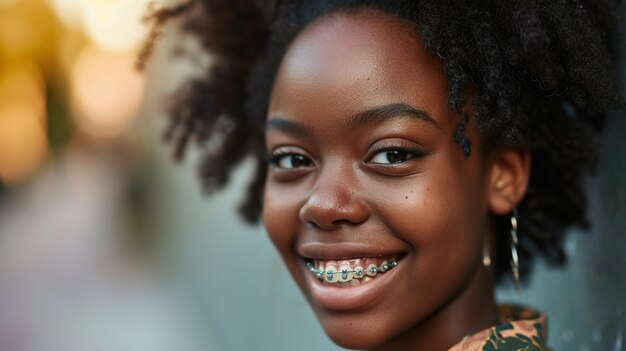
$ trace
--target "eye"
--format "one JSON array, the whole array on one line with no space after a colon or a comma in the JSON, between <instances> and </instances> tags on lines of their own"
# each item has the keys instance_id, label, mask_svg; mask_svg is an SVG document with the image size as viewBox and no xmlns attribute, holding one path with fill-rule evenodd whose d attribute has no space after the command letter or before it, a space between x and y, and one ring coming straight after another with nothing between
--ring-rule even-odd
<instances>
[{"instance_id":1,"label":"eye","mask_svg":"<svg viewBox=\"0 0 626 351\"><path fill-rule=\"evenodd\" d=\"M312 167L313 163L309 158L303 155L294 153L279 153L270 155L270 163L281 169L287 170L292 169Z\"/></svg>"},{"instance_id":2,"label":"eye","mask_svg":"<svg viewBox=\"0 0 626 351\"><path fill-rule=\"evenodd\" d=\"M369 163L378 164L395 164L402 163L414 157L419 156L420 153L416 150L410 150L398 148L394 148L392 149L382 150L376 153L370 158Z\"/></svg>"}]
</instances>

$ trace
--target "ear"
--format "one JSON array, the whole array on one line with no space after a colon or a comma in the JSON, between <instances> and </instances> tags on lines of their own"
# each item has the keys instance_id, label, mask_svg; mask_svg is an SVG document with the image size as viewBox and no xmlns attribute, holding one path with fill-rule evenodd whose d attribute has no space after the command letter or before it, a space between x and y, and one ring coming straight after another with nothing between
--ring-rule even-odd
<instances>
[{"instance_id":1,"label":"ear","mask_svg":"<svg viewBox=\"0 0 626 351\"><path fill-rule=\"evenodd\" d=\"M489 207L494 214L501 215L509 213L522 200L526 193L530 174L531 156L528 148L505 148L493 150L490 155L488 169L489 174L488 181L488 201Z\"/></svg>"}]
</instances>

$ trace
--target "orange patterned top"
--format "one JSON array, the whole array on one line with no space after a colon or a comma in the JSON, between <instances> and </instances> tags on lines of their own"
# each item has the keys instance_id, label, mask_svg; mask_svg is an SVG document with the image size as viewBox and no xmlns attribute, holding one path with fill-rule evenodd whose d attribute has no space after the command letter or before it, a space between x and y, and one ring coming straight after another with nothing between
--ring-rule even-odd
<instances>
[{"instance_id":1,"label":"orange patterned top","mask_svg":"<svg viewBox=\"0 0 626 351\"><path fill-rule=\"evenodd\" d=\"M505 305L499 307L499 314L504 323L481 331L475 334L466 337L448 351L516 351L520 350L527 351L548 351L545 345L546 335L546 319L544 315L533 310L515 306Z\"/></svg>"}]
</instances>

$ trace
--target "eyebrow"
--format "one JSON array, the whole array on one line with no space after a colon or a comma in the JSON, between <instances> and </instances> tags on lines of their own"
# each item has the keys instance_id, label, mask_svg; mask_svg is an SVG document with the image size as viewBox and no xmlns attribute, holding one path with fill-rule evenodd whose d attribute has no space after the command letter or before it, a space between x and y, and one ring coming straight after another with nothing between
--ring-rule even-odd
<instances>
[{"instance_id":1,"label":"eyebrow","mask_svg":"<svg viewBox=\"0 0 626 351\"><path fill-rule=\"evenodd\" d=\"M278 117L273 117L267 120L266 127L266 132L273 130L281 131L282 132L304 136L311 134L310 128L307 126L301 123Z\"/></svg>"},{"instance_id":2,"label":"eyebrow","mask_svg":"<svg viewBox=\"0 0 626 351\"><path fill-rule=\"evenodd\" d=\"M402 118L410 118L424 121L441 130L439 123L425 111L417 109L405 103L394 103L380 106L360 112L351 117L347 124L349 128L356 128L372 124L377 124L382 123L391 119ZM311 128L304 124L279 117L271 117L266 124L266 132L273 130L281 131L287 133L305 136L311 134Z\"/></svg>"},{"instance_id":3,"label":"eyebrow","mask_svg":"<svg viewBox=\"0 0 626 351\"><path fill-rule=\"evenodd\" d=\"M438 122L425 111L415 108L405 103L394 103L376 107L360 112L353 116L351 120L348 122L348 126L354 128L362 127L364 125L381 123L391 119L402 118L412 118L424 121L437 128L438 129L442 129Z\"/></svg>"}]
</instances>

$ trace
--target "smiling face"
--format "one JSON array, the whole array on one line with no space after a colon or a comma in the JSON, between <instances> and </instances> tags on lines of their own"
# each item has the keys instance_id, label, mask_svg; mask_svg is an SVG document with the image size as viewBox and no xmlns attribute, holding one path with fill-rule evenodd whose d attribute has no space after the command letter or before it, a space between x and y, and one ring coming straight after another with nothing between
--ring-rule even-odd
<instances>
[{"instance_id":1,"label":"smiling face","mask_svg":"<svg viewBox=\"0 0 626 351\"><path fill-rule=\"evenodd\" d=\"M479 138L474 123L469 124L466 134L473 142L474 153L467 159L451 137L460 118L446 109L447 83L440 60L426 52L415 30L401 20L373 9L330 15L310 24L291 44L279 68L270 99L266 136L267 150L273 160L269 168L264 197L263 218L268 232L289 270L309 301L328 335L341 346L352 348L381 349L412 345L431 350L446 349L473 329L490 323L494 308L489 275L481 260L483 238L488 229L489 192L492 169L488 160L481 157ZM386 262L388 271L379 272Z\"/></svg>"}]
</instances>

